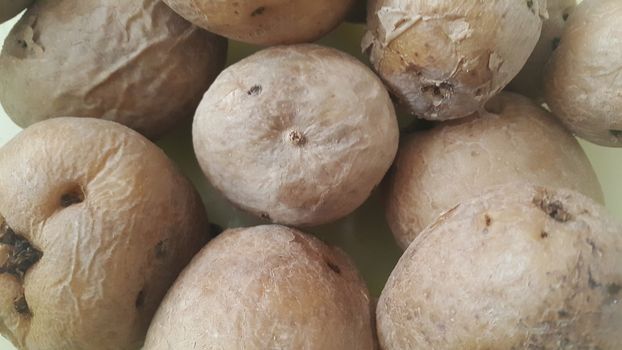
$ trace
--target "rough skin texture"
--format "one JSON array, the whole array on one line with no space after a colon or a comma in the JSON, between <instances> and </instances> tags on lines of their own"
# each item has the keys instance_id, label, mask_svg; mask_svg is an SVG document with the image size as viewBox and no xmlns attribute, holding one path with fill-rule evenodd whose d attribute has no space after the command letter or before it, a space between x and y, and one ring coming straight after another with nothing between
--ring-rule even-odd
<instances>
[{"instance_id":1,"label":"rough skin texture","mask_svg":"<svg viewBox=\"0 0 622 350\"><path fill-rule=\"evenodd\" d=\"M0 0L0 24L12 18L18 14L33 3L34 0Z\"/></svg>"},{"instance_id":2,"label":"rough skin texture","mask_svg":"<svg viewBox=\"0 0 622 350\"><path fill-rule=\"evenodd\" d=\"M224 66L227 41L191 25L158 0L38 0L23 16L6 39L0 59L0 100L7 113L18 125L25 127L42 120L66 115L112 120L130 127L151 138L156 138L193 113L203 93Z\"/></svg>"},{"instance_id":3,"label":"rough skin texture","mask_svg":"<svg viewBox=\"0 0 622 350\"><path fill-rule=\"evenodd\" d=\"M559 44L566 22L576 5L576 0L547 0L548 19L544 20L540 38L535 48L524 67L508 86L508 90L516 92L542 102L544 98L543 83L543 77L546 64Z\"/></svg>"},{"instance_id":4,"label":"rough skin texture","mask_svg":"<svg viewBox=\"0 0 622 350\"><path fill-rule=\"evenodd\" d=\"M622 225L610 217L601 206L576 192L523 185L516 185L496 190L475 200L460 204L429 227L411 244L392 273L379 301L377 312L378 329L381 348L385 350L428 349L587 349L618 350L622 347Z\"/></svg>"},{"instance_id":5,"label":"rough skin texture","mask_svg":"<svg viewBox=\"0 0 622 350\"><path fill-rule=\"evenodd\" d=\"M236 205L270 221L285 224L303 226L317 225L333 221L348 214L362 204L390 167L397 150L399 133L394 109L387 92L378 78L365 66L351 57L336 50L314 45L299 45L267 49L245 59L226 69L216 80L204 97L196 113L193 129L194 149L204 173L213 185Z\"/></svg>"},{"instance_id":6,"label":"rough skin texture","mask_svg":"<svg viewBox=\"0 0 622 350\"><path fill-rule=\"evenodd\" d=\"M544 84L546 101L553 112L559 118L577 135L589 141L605 146L622 147L622 76L620 72L622 68L622 0L584 0L570 17L559 45L547 67Z\"/></svg>"},{"instance_id":7,"label":"rough skin texture","mask_svg":"<svg viewBox=\"0 0 622 350\"><path fill-rule=\"evenodd\" d=\"M164 350L191 349L214 350L237 349L253 350L274 349L339 350L373 350L374 343L370 309L373 305L366 288L349 258L342 252L298 231L281 226L260 226L249 228L226 230L198 254L180 276L160 307L149 330L144 350Z\"/></svg>"},{"instance_id":8,"label":"rough skin texture","mask_svg":"<svg viewBox=\"0 0 622 350\"><path fill-rule=\"evenodd\" d=\"M155 310L178 274L207 240L208 230L205 211L196 191L161 150L137 133L119 124L102 120L82 118L57 118L32 125L0 149L0 334L9 339L21 350L135 350L140 348Z\"/></svg>"},{"instance_id":9,"label":"rough skin texture","mask_svg":"<svg viewBox=\"0 0 622 350\"><path fill-rule=\"evenodd\" d=\"M298 0L240 0L236 1L226 0L163 0L175 11L191 22L210 31L238 41L260 45L271 45L310 42L320 38L336 27L344 19L355 0L316 0L312 1Z\"/></svg>"},{"instance_id":10,"label":"rough skin texture","mask_svg":"<svg viewBox=\"0 0 622 350\"><path fill-rule=\"evenodd\" d=\"M389 184L387 199L387 219L393 233L400 246L405 249L426 226L434 221L439 215L462 201L481 194L489 187L508 183L526 181L546 186L569 188L580 192L602 203L604 199L597 177L587 157L577 141L554 117L525 97L510 93L503 93L489 101L487 107L491 112L444 124L430 130L418 132L404 137Z\"/></svg>"},{"instance_id":11,"label":"rough skin texture","mask_svg":"<svg viewBox=\"0 0 622 350\"><path fill-rule=\"evenodd\" d=\"M445 120L466 117L479 109L493 96L505 87L523 66L537 42L541 31L542 17L546 15L546 2L542 0L464 0L460 1L450 0L429 1L425 0L371 0L368 6L368 31L363 39L362 46L378 73L396 96L417 117L433 120Z\"/></svg>"}]
</instances>

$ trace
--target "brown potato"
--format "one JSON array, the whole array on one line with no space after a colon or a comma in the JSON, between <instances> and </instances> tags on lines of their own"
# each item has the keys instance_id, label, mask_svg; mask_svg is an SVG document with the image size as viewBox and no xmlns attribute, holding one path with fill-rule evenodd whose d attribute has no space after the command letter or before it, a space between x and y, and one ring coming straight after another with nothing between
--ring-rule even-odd
<instances>
[{"instance_id":1,"label":"brown potato","mask_svg":"<svg viewBox=\"0 0 622 350\"><path fill-rule=\"evenodd\" d=\"M318 240L293 229L274 225L227 230L215 239L195 257L170 290L159 309L149 330L144 350L200 349L204 350L237 349L254 350L275 349L340 350L374 350L374 342L371 317L371 301L365 285L350 259L338 249L327 246Z\"/></svg>"},{"instance_id":2,"label":"brown potato","mask_svg":"<svg viewBox=\"0 0 622 350\"><path fill-rule=\"evenodd\" d=\"M290 44L314 41L325 35L343 21L355 0L317 0L313 1L295 0L242 0L234 1L212 0L164 0L169 6L189 21L212 32L235 40L253 44L264 45Z\"/></svg>"},{"instance_id":3,"label":"brown potato","mask_svg":"<svg viewBox=\"0 0 622 350\"><path fill-rule=\"evenodd\" d=\"M519 73L508 86L508 90L516 92L539 101L543 101L544 97L543 84L543 77L546 64L559 44L566 22L576 5L576 0L547 0L548 18L543 22L542 31L538 42L534 50L525 65Z\"/></svg>"},{"instance_id":4,"label":"brown potato","mask_svg":"<svg viewBox=\"0 0 622 350\"><path fill-rule=\"evenodd\" d=\"M561 39L560 43L547 67L544 81L546 102L556 116L560 118L569 129L582 138L601 145L622 148L622 75L620 71L622 64L622 0L584 0L570 17Z\"/></svg>"},{"instance_id":5,"label":"brown potato","mask_svg":"<svg viewBox=\"0 0 622 350\"><path fill-rule=\"evenodd\" d=\"M568 190L554 190L524 185L516 185L502 188L460 205L447 213L424 231L409 247L398 263L380 297L377 312L378 332L381 348L385 350L420 349L586 349L618 350L622 345L622 225L610 217L603 208L587 197Z\"/></svg>"},{"instance_id":6,"label":"brown potato","mask_svg":"<svg viewBox=\"0 0 622 350\"><path fill-rule=\"evenodd\" d=\"M198 194L160 149L132 130L114 122L85 118L56 118L35 124L22 132L0 149L0 333L20 349L37 350L136 350L142 345L148 326L157 307L178 274L208 239L206 214Z\"/></svg>"},{"instance_id":7,"label":"brown potato","mask_svg":"<svg viewBox=\"0 0 622 350\"><path fill-rule=\"evenodd\" d=\"M574 137L556 120L547 112L525 97L510 93L502 93L490 101L486 107L494 114L477 115L440 125L430 130L418 132L406 137L401 146L389 185L387 200L387 218L392 231L400 246L405 249L426 226L431 223L444 211L467 199L479 195L491 186L527 181L546 186L574 189L600 202L604 201L599 182L586 155Z\"/></svg>"},{"instance_id":8,"label":"brown potato","mask_svg":"<svg viewBox=\"0 0 622 350\"><path fill-rule=\"evenodd\" d=\"M196 113L193 128L194 149L202 169L211 183L236 205L256 215L278 223L303 226L317 225L333 221L350 213L364 202L389 168L397 151L399 133L394 108L386 90L372 71L350 56L336 50L315 45L301 45L269 48L242 60L226 69L216 80L204 97Z\"/></svg>"},{"instance_id":9,"label":"brown potato","mask_svg":"<svg viewBox=\"0 0 622 350\"><path fill-rule=\"evenodd\" d=\"M370 0L368 15L368 31L363 39L362 48L368 54L373 65L390 89L410 110L417 117L433 120L445 120L466 117L479 109L493 96L503 89L522 68L537 42L541 31L542 17L546 15L546 0L464 0L460 1L450 0L427 1L423 0Z\"/></svg>"},{"instance_id":10,"label":"brown potato","mask_svg":"<svg viewBox=\"0 0 622 350\"><path fill-rule=\"evenodd\" d=\"M63 116L81 116L112 120L130 127L151 138L160 136L186 117L190 117L207 88L224 65L226 53L226 41L191 25L161 2L152 0L40 0L35 3L20 20L6 39L0 58L0 100L8 115L19 125L24 127L49 118Z\"/></svg>"},{"instance_id":11,"label":"brown potato","mask_svg":"<svg viewBox=\"0 0 622 350\"><path fill-rule=\"evenodd\" d=\"M17 15L33 3L34 0L0 0L0 24L16 16Z\"/></svg>"}]
</instances>

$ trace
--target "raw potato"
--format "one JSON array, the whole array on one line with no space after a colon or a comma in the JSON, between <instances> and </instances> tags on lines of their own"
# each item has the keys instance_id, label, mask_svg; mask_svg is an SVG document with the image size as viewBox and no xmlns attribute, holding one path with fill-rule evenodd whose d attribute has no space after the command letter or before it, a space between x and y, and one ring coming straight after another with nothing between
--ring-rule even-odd
<instances>
[{"instance_id":1,"label":"raw potato","mask_svg":"<svg viewBox=\"0 0 622 350\"><path fill-rule=\"evenodd\" d=\"M7 113L19 126L26 127L41 120L62 116L80 116L113 120L130 127L151 138L156 138L193 113L202 95L224 65L226 53L226 41L191 25L158 0L39 0L26 12L6 39L0 59L0 100Z\"/></svg>"},{"instance_id":2,"label":"raw potato","mask_svg":"<svg viewBox=\"0 0 622 350\"><path fill-rule=\"evenodd\" d=\"M490 101L486 107L495 114L477 115L444 124L427 131L417 132L405 138L398 154L387 198L387 217L389 225L400 246L405 249L426 226L434 221L442 212L451 208L460 202L479 195L491 186L524 181L536 183L545 186L569 188L583 193L602 203L604 199L597 177L586 155L574 137L550 114L526 98L512 93L502 93Z\"/></svg>"},{"instance_id":3,"label":"raw potato","mask_svg":"<svg viewBox=\"0 0 622 350\"><path fill-rule=\"evenodd\" d=\"M17 15L33 3L34 0L0 0L0 24L12 18Z\"/></svg>"},{"instance_id":4,"label":"raw potato","mask_svg":"<svg viewBox=\"0 0 622 350\"><path fill-rule=\"evenodd\" d=\"M86 118L57 118L32 125L0 149L0 333L22 350L136 350L141 346L151 319L167 290L182 269L207 240L208 232L206 214L198 194L160 149L132 130L113 122Z\"/></svg>"},{"instance_id":5,"label":"raw potato","mask_svg":"<svg viewBox=\"0 0 622 350\"><path fill-rule=\"evenodd\" d=\"M420 349L589 349L616 350L622 347L622 226L592 200L575 192L522 185L503 188L461 205L444 215L416 239L399 261L381 295L377 311L378 332L381 348L385 350Z\"/></svg>"},{"instance_id":6,"label":"raw potato","mask_svg":"<svg viewBox=\"0 0 622 350\"><path fill-rule=\"evenodd\" d=\"M503 89L522 68L537 42L541 31L542 17L546 15L546 0L540 0L440 0L436 1L418 0L373 0L369 3L368 30L361 45L377 71L391 90L417 117L433 120L445 120L466 117L479 109L493 96Z\"/></svg>"},{"instance_id":7,"label":"raw potato","mask_svg":"<svg viewBox=\"0 0 622 350\"><path fill-rule=\"evenodd\" d=\"M226 230L198 254L180 276L160 307L149 330L144 350L158 350L197 349L206 350L237 349L253 350L274 349L341 350L373 350L374 346L371 312L372 303L364 283L350 259L338 249L330 247L313 237L285 227L273 225Z\"/></svg>"},{"instance_id":8,"label":"raw potato","mask_svg":"<svg viewBox=\"0 0 622 350\"><path fill-rule=\"evenodd\" d=\"M191 22L210 31L238 41L260 45L266 45L289 44L313 41L323 36L336 27L345 17L353 4L354 0L241 0L236 1L214 0L163 0L175 11Z\"/></svg>"},{"instance_id":9,"label":"raw potato","mask_svg":"<svg viewBox=\"0 0 622 350\"><path fill-rule=\"evenodd\" d=\"M589 141L605 146L622 147L622 76L620 72L622 65L622 0L584 0L570 17L559 45L547 67L544 84L546 101L553 112L559 118L577 135Z\"/></svg>"},{"instance_id":10,"label":"raw potato","mask_svg":"<svg viewBox=\"0 0 622 350\"><path fill-rule=\"evenodd\" d=\"M566 22L576 5L576 0L547 0L547 7L549 18L543 21L542 32L539 41L524 67L508 86L508 90L513 91L540 101L544 100L543 82L543 78L545 67L553 52L559 44Z\"/></svg>"},{"instance_id":11,"label":"raw potato","mask_svg":"<svg viewBox=\"0 0 622 350\"><path fill-rule=\"evenodd\" d=\"M399 133L394 109L388 94L379 79L365 66L351 57L336 50L314 45L269 48L245 59L228 68L219 76L204 97L197 111L193 127L194 149L204 173L213 185L237 206L273 222L301 226L317 225L333 221L350 213L365 201L391 165L397 150Z\"/></svg>"}]
</instances>

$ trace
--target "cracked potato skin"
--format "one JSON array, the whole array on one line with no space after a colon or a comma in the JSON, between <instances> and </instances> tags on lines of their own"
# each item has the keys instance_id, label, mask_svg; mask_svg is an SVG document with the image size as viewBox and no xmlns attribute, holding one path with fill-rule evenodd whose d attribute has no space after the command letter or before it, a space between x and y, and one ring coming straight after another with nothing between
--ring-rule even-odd
<instances>
[{"instance_id":1,"label":"cracked potato skin","mask_svg":"<svg viewBox=\"0 0 622 350\"><path fill-rule=\"evenodd\" d=\"M578 5L571 16L562 35L560 43L546 69L544 84L546 102L557 117L576 135L589 141L603 146L622 147L622 76L619 72L622 68L622 2L617 0L586 0Z\"/></svg>"},{"instance_id":2,"label":"cracked potato skin","mask_svg":"<svg viewBox=\"0 0 622 350\"><path fill-rule=\"evenodd\" d=\"M298 0L239 0L235 1L225 0L164 0L172 9L191 22L209 31L235 40L257 45L271 46L315 41L329 32L340 24L346 16L354 3L354 0L316 0L312 1Z\"/></svg>"},{"instance_id":3,"label":"cracked potato skin","mask_svg":"<svg viewBox=\"0 0 622 350\"><path fill-rule=\"evenodd\" d=\"M604 204L604 197L597 177L585 153L575 138L549 113L525 97L511 93L504 92L490 100L486 107L490 111L466 118L445 123L431 129L407 135L403 140L390 177L386 201L386 216L392 232L400 246L405 249L425 227L431 223L442 213L462 201L479 195L491 187L516 182L531 182L539 185L574 189Z\"/></svg>"},{"instance_id":4,"label":"cracked potato skin","mask_svg":"<svg viewBox=\"0 0 622 350\"><path fill-rule=\"evenodd\" d=\"M622 225L609 216L605 209L588 198L573 191L546 189L538 186L515 185L500 188L476 199L462 203L442 216L411 244L392 273L379 301L377 312L378 333L382 349L591 349L615 350L622 348Z\"/></svg>"},{"instance_id":5,"label":"cracked potato skin","mask_svg":"<svg viewBox=\"0 0 622 350\"><path fill-rule=\"evenodd\" d=\"M35 1L33 0L0 0L0 24L14 17L29 6Z\"/></svg>"},{"instance_id":6,"label":"cracked potato skin","mask_svg":"<svg viewBox=\"0 0 622 350\"><path fill-rule=\"evenodd\" d=\"M465 117L477 111L493 96L503 89L521 69L538 41L542 24L542 17L546 15L546 2L542 0L466 0L462 1L446 0L435 1L415 0L371 0L368 5L368 30L362 42L362 49L368 55L373 66L392 92L416 117L432 120L445 120Z\"/></svg>"},{"instance_id":7,"label":"cracked potato skin","mask_svg":"<svg viewBox=\"0 0 622 350\"><path fill-rule=\"evenodd\" d=\"M270 225L226 230L200 252L183 272L169 292L159 309L149 330L144 350L202 349L207 350L236 349L256 350L271 349L340 350L374 350L374 342L371 315L372 302L365 285L352 262L341 250L328 246L312 236L284 226Z\"/></svg>"},{"instance_id":8,"label":"cracked potato skin","mask_svg":"<svg viewBox=\"0 0 622 350\"><path fill-rule=\"evenodd\" d=\"M269 48L242 60L223 71L205 95L196 113L193 128L194 149L200 165L208 180L234 204L258 216L276 223L299 226L312 226L334 221L352 212L364 202L389 168L397 151L399 133L394 107L386 90L379 79L366 66L344 53L317 45L306 44Z\"/></svg>"},{"instance_id":9,"label":"cracked potato skin","mask_svg":"<svg viewBox=\"0 0 622 350\"><path fill-rule=\"evenodd\" d=\"M50 118L64 116L76 116L107 119L121 123L151 138L157 138L193 113L203 94L224 66L227 47L226 40L192 25L176 14L159 0L39 0L29 8L7 37L0 58L0 101L7 113L15 123L22 127Z\"/></svg>"},{"instance_id":10,"label":"cracked potato skin","mask_svg":"<svg viewBox=\"0 0 622 350\"><path fill-rule=\"evenodd\" d=\"M90 118L55 118L34 125L24 130L0 149L0 333L21 350L136 350L142 345L150 321L167 290L183 268L208 239L208 228L205 210L196 191L160 149L139 134L117 123Z\"/></svg>"}]
</instances>

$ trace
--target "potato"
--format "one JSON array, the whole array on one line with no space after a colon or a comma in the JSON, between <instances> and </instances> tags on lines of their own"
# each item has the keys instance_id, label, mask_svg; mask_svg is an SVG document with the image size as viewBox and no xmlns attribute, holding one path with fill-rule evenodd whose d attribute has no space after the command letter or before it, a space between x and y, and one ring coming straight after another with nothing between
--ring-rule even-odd
<instances>
[{"instance_id":1,"label":"potato","mask_svg":"<svg viewBox=\"0 0 622 350\"><path fill-rule=\"evenodd\" d=\"M348 214L364 202L389 168L397 151L399 133L394 108L388 94L379 79L365 66L351 57L336 50L309 44L293 46L268 48L225 69L205 95L196 113L193 128L194 149L204 173L212 184L236 205L256 215L277 223L302 226L317 225L333 221Z\"/></svg>"},{"instance_id":2,"label":"potato","mask_svg":"<svg viewBox=\"0 0 622 350\"><path fill-rule=\"evenodd\" d=\"M508 183L525 181L547 186L574 189L600 202L604 201L600 185L587 157L575 138L547 112L526 98L512 93L502 93L490 101L486 107L495 114L475 115L464 119L446 123L429 130L415 133L406 137L400 149L389 186L386 204L389 225L400 246L405 249L426 226L434 221L438 215L462 201L481 194L489 187Z\"/></svg>"},{"instance_id":3,"label":"potato","mask_svg":"<svg viewBox=\"0 0 622 350\"><path fill-rule=\"evenodd\" d=\"M544 99L543 85L542 81L546 64L559 43L565 24L576 5L576 0L548 0L547 7L549 17L543 23L541 35L539 40L535 48L524 67L508 86L508 90L513 91L540 101Z\"/></svg>"},{"instance_id":4,"label":"potato","mask_svg":"<svg viewBox=\"0 0 622 350\"><path fill-rule=\"evenodd\" d=\"M26 13L7 37L0 59L0 100L8 115L19 125L24 127L49 118L69 115L98 118L116 121L132 128L151 138L156 138L193 113L201 97L224 64L226 52L226 41L192 26L158 0L38 0Z\"/></svg>"},{"instance_id":5,"label":"potato","mask_svg":"<svg viewBox=\"0 0 622 350\"><path fill-rule=\"evenodd\" d=\"M17 15L33 3L34 0L0 0L0 24L12 18Z\"/></svg>"},{"instance_id":6,"label":"potato","mask_svg":"<svg viewBox=\"0 0 622 350\"><path fill-rule=\"evenodd\" d=\"M377 310L378 334L382 349L591 349L614 350L622 347L622 225L611 218L604 209L587 197L568 190L552 190L534 186L516 185L500 189L454 208L426 229L409 247L398 263L382 293Z\"/></svg>"},{"instance_id":7,"label":"potato","mask_svg":"<svg viewBox=\"0 0 622 350\"><path fill-rule=\"evenodd\" d=\"M197 255L174 284L159 309L149 330L144 350L185 349L230 349L261 350L265 349L370 350L374 348L371 312L372 301L363 282L350 259L342 252L298 231L281 226L259 226L255 227L227 230L215 239Z\"/></svg>"},{"instance_id":8,"label":"potato","mask_svg":"<svg viewBox=\"0 0 622 350\"><path fill-rule=\"evenodd\" d=\"M208 239L206 215L198 194L160 149L135 132L114 122L85 118L56 118L35 124L22 132L0 149L0 333L20 349L37 350L135 350L140 348L155 310L178 274Z\"/></svg>"},{"instance_id":9,"label":"potato","mask_svg":"<svg viewBox=\"0 0 622 350\"><path fill-rule=\"evenodd\" d=\"M570 17L562 36L561 41L546 69L544 84L546 102L556 116L577 135L589 141L605 146L622 147L622 83L622 76L619 71L622 66L622 0L584 0Z\"/></svg>"},{"instance_id":10,"label":"potato","mask_svg":"<svg viewBox=\"0 0 622 350\"><path fill-rule=\"evenodd\" d=\"M430 1L418 0L372 0L369 5L368 20L368 30L363 39L362 46L378 73L396 96L418 117L433 120L445 120L466 117L481 108L490 98L503 89L520 70L536 45L541 31L542 17L546 15L546 0L465 0L461 1L447 0Z\"/></svg>"},{"instance_id":11,"label":"potato","mask_svg":"<svg viewBox=\"0 0 622 350\"><path fill-rule=\"evenodd\" d=\"M264 45L289 44L313 41L323 36L336 27L344 19L355 0L317 0L313 1L295 0L244 0L234 1L212 0L163 0L175 11L193 23L210 31L235 40L253 44Z\"/></svg>"}]
</instances>

